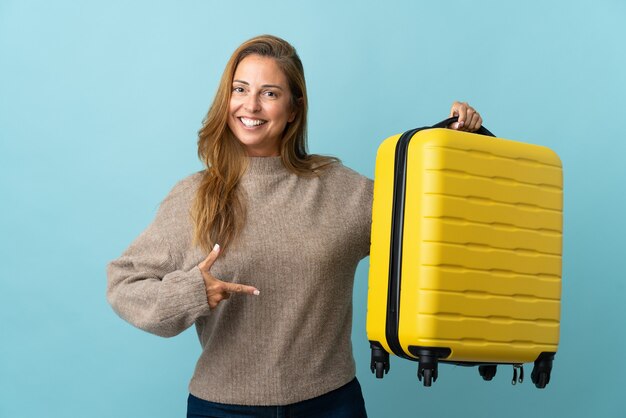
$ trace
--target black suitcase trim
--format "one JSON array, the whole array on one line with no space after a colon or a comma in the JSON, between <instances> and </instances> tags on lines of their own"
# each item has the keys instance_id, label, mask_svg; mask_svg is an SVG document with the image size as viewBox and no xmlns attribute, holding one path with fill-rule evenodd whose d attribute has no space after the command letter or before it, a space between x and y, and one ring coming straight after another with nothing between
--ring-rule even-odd
<instances>
[{"instance_id":1,"label":"black suitcase trim","mask_svg":"<svg viewBox=\"0 0 626 418\"><path fill-rule=\"evenodd\" d=\"M414 135L425 129L444 128L457 121L459 117L451 117L432 126L427 126L408 130L401 135L396 145L395 153L391 235L389 279L387 300L386 327L386 338L389 347L396 356L415 361L418 360L405 352L400 344L398 335L401 278L402 248L403 238L407 164L407 153L409 144ZM487 136L496 137L482 125L476 133Z\"/></svg>"},{"instance_id":2,"label":"black suitcase trim","mask_svg":"<svg viewBox=\"0 0 626 418\"><path fill-rule=\"evenodd\" d=\"M418 132L426 127L409 130L403 133L396 144L394 168L393 202L392 209L391 246L390 250L389 277L386 320L386 338L389 347L395 355L412 360L416 360L405 353L401 346L398 335L399 317L402 252L406 180L407 166L406 162L408 146L413 136Z\"/></svg>"}]
</instances>

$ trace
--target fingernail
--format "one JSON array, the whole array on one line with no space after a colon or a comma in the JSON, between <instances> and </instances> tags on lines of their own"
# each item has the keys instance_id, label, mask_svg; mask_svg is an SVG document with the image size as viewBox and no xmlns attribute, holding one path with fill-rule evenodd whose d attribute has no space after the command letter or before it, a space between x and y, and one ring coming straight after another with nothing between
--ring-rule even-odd
<instances>
[{"instance_id":1,"label":"fingernail","mask_svg":"<svg viewBox=\"0 0 626 418\"><path fill-rule=\"evenodd\" d=\"M216 243L213 248L213 251L219 251L220 247L219 244Z\"/></svg>"},{"instance_id":2,"label":"fingernail","mask_svg":"<svg viewBox=\"0 0 626 418\"><path fill-rule=\"evenodd\" d=\"M464 121L460 121L462 122L459 122L459 128L462 128L464 125Z\"/></svg>"},{"instance_id":3,"label":"fingernail","mask_svg":"<svg viewBox=\"0 0 626 418\"><path fill-rule=\"evenodd\" d=\"M253 294L257 296L260 295L260 291L258 290L254 290Z\"/></svg>"}]
</instances>

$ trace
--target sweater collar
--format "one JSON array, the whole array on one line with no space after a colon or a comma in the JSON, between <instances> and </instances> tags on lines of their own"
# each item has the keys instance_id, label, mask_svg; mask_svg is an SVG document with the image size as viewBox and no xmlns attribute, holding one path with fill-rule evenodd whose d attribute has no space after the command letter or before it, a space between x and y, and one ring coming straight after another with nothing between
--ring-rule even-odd
<instances>
[{"instance_id":1,"label":"sweater collar","mask_svg":"<svg viewBox=\"0 0 626 418\"><path fill-rule=\"evenodd\" d=\"M287 171L283 163L281 156L277 156L273 157L248 157L249 165L248 163L247 174L249 175L270 174L274 174L283 173Z\"/></svg>"}]
</instances>

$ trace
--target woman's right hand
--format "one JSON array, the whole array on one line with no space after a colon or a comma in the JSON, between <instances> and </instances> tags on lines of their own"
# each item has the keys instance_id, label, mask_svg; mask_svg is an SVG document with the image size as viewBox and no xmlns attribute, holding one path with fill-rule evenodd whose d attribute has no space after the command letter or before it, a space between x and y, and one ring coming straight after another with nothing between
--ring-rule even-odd
<instances>
[{"instance_id":1,"label":"woman's right hand","mask_svg":"<svg viewBox=\"0 0 626 418\"><path fill-rule=\"evenodd\" d=\"M216 244L205 260L202 261L198 266L202 274L205 283L206 289L207 300L210 308L213 309L223 300L228 299L232 293L241 293L253 295L258 295L260 294L259 290L254 287L240 284L221 281L215 277L210 272L211 268L218 256L221 248Z\"/></svg>"},{"instance_id":2,"label":"woman's right hand","mask_svg":"<svg viewBox=\"0 0 626 418\"><path fill-rule=\"evenodd\" d=\"M482 126L482 118L478 112L466 102L455 101L451 106L450 115L449 117L458 117L458 121L451 124L448 128L462 131L475 132Z\"/></svg>"}]
</instances>

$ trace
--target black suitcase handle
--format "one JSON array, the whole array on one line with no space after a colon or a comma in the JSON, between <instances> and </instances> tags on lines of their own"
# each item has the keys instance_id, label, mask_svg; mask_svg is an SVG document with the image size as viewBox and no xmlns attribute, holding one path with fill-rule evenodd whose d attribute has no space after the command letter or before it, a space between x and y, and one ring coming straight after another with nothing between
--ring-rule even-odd
<instances>
[{"instance_id":1,"label":"black suitcase handle","mask_svg":"<svg viewBox=\"0 0 626 418\"><path fill-rule=\"evenodd\" d=\"M455 117L448 118L430 127L432 128L447 128L450 124L458 121L458 117L454 116ZM477 131L473 132L478 134L495 137L495 135L488 130L488 129L481 125L481 126Z\"/></svg>"}]
</instances>

